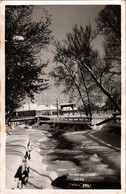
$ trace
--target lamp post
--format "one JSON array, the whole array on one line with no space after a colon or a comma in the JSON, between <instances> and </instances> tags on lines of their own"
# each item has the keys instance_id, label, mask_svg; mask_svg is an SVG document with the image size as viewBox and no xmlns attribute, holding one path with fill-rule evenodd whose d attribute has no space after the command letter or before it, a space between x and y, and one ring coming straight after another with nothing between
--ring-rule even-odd
<instances>
[{"instance_id":1,"label":"lamp post","mask_svg":"<svg viewBox=\"0 0 126 194\"><path fill-rule=\"evenodd\" d=\"M30 99L28 97L28 105L29 115L30 113Z\"/></svg>"}]
</instances>

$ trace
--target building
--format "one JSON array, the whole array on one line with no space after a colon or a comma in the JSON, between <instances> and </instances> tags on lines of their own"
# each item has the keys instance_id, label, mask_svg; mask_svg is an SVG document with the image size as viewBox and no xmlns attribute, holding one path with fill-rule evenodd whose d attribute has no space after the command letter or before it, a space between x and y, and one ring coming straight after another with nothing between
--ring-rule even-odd
<instances>
[{"instance_id":1,"label":"building","mask_svg":"<svg viewBox=\"0 0 126 194\"><path fill-rule=\"evenodd\" d=\"M34 117L43 116L43 115L47 116L51 116L66 115L73 115L77 112L77 108L75 104L76 103L65 103L57 104L57 106L44 104L31 103L28 103L24 104L19 108L16 111L15 116L19 118Z\"/></svg>"},{"instance_id":2,"label":"building","mask_svg":"<svg viewBox=\"0 0 126 194\"><path fill-rule=\"evenodd\" d=\"M48 105L33 103L26 103L16 110L15 116L18 117L29 117L33 116L46 115L56 115L57 113L57 109L56 107L52 105Z\"/></svg>"},{"instance_id":3,"label":"building","mask_svg":"<svg viewBox=\"0 0 126 194\"><path fill-rule=\"evenodd\" d=\"M77 109L75 103L63 103L59 105L61 106L60 107L59 110L61 115L66 114L73 114L73 116L76 111L77 113Z\"/></svg>"},{"instance_id":4,"label":"building","mask_svg":"<svg viewBox=\"0 0 126 194\"><path fill-rule=\"evenodd\" d=\"M52 115L50 116L55 115L57 114L57 108L55 106L51 105L47 105L39 104L36 109L36 116L43 115Z\"/></svg>"}]
</instances>

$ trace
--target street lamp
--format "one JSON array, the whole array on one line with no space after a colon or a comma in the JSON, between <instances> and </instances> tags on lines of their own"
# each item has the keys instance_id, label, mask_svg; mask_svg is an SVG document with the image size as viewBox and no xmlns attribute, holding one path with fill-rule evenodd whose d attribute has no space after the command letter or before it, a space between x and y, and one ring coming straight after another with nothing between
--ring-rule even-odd
<instances>
[{"instance_id":1,"label":"street lamp","mask_svg":"<svg viewBox=\"0 0 126 194\"><path fill-rule=\"evenodd\" d=\"M13 37L13 42L20 42L24 41L24 37L20 35L16 35L14 36Z\"/></svg>"},{"instance_id":2,"label":"street lamp","mask_svg":"<svg viewBox=\"0 0 126 194\"><path fill-rule=\"evenodd\" d=\"M15 35L14 37L13 35L12 41L10 40L5 40L6 43L12 43L15 44L13 43L23 42L24 41L24 37L20 35Z\"/></svg>"}]
</instances>

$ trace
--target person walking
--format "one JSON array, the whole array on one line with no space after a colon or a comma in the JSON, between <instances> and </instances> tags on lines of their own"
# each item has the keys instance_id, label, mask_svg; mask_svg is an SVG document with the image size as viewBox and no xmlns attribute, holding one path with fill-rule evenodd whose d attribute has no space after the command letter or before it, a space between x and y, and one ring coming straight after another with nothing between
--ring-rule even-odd
<instances>
[{"instance_id":1,"label":"person walking","mask_svg":"<svg viewBox=\"0 0 126 194\"><path fill-rule=\"evenodd\" d=\"M22 165L20 165L15 174L14 179L14 184L12 188L13 189L17 189L17 188L21 189L22 187L22 169L23 171Z\"/></svg>"}]
</instances>

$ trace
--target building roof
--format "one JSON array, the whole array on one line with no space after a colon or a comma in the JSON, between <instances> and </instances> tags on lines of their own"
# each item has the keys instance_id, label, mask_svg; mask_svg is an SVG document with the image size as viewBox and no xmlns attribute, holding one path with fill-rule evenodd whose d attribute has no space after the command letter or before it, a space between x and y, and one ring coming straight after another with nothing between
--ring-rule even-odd
<instances>
[{"instance_id":1,"label":"building roof","mask_svg":"<svg viewBox=\"0 0 126 194\"><path fill-rule=\"evenodd\" d=\"M50 109L52 110L56 110L57 109L56 106L52 105L49 105Z\"/></svg>"},{"instance_id":2,"label":"building roof","mask_svg":"<svg viewBox=\"0 0 126 194\"><path fill-rule=\"evenodd\" d=\"M27 103L23 105L19 108L16 110L20 112L21 111L30 111L34 110L35 111L39 111L44 110L45 111L50 110L54 110L58 109L54 106L52 105L48 105L33 103Z\"/></svg>"},{"instance_id":3,"label":"building roof","mask_svg":"<svg viewBox=\"0 0 126 194\"><path fill-rule=\"evenodd\" d=\"M40 104L38 105L36 110L40 110L38 111L45 110L56 110L56 107L52 105L46 105Z\"/></svg>"},{"instance_id":4,"label":"building roof","mask_svg":"<svg viewBox=\"0 0 126 194\"><path fill-rule=\"evenodd\" d=\"M38 104L37 108L35 109L38 111L45 110L49 110L49 107L43 104Z\"/></svg>"},{"instance_id":5,"label":"building roof","mask_svg":"<svg viewBox=\"0 0 126 194\"><path fill-rule=\"evenodd\" d=\"M75 105L75 103L61 103L60 106L68 106Z\"/></svg>"},{"instance_id":6,"label":"building roof","mask_svg":"<svg viewBox=\"0 0 126 194\"><path fill-rule=\"evenodd\" d=\"M36 103L28 103L24 104L19 108L16 110L20 112L21 111L27 111L32 110L36 110L38 104Z\"/></svg>"}]
</instances>

